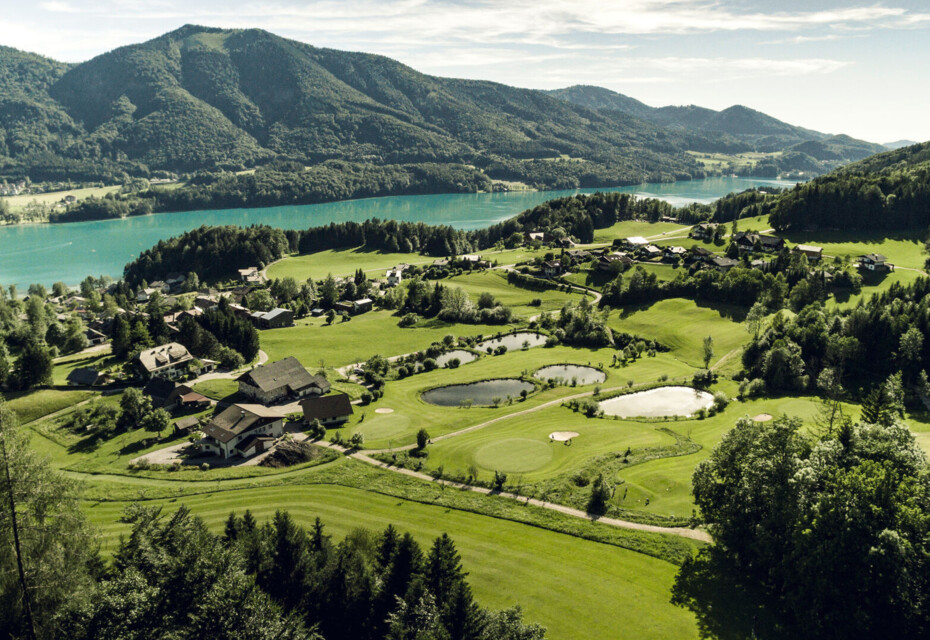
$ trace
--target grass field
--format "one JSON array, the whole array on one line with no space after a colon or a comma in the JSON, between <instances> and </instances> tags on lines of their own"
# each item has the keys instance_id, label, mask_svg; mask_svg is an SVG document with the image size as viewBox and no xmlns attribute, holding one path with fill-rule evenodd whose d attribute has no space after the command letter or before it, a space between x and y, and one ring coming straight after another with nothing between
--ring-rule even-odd
<instances>
[{"instance_id":1,"label":"grass field","mask_svg":"<svg viewBox=\"0 0 930 640\"><path fill-rule=\"evenodd\" d=\"M327 327L323 318L313 318L297 320L294 327L261 331L261 346L273 361L292 355L296 357L306 366L312 368L319 367L321 360L328 367L337 367L366 360L376 354L387 356L405 354L427 348L432 342L441 340L445 335L452 334L457 336L492 335L510 330L506 326L473 325L451 324L434 319L421 321L413 327L403 328L397 326L399 319L387 311L375 311L352 317L349 322L337 322Z\"/></svg>"},{"instance_id":2,"label":"grass field","mask_svg":"<svg viewBox=\"0 0 930 640\"><path fill-rule=\"evenodd\" d=\"M20 423L25 424L74 405L95 395L88 391L47 389L41 389L23 394L15 393L9 393L5 395L9 408L18 415Z\"/></svg>"},{"instance_id":3,"label":"grass field","mask_svg":"<svg viewBox=\"0 0 930 640\"><path fill-rule=\"evenodd\" d=\"M744 311L724 305L716 307L683 299L669 299L633 309L626 309L621 312L612 312L609 323L614 330L623 331L654 339L671 349L672 356L693 367L703 367L703 341L706 336L713 337L715 354L712 365L728 354L738 349L748 341L749 335L737 319L741 319Z\"/></svg>"},{"instance_id":4,"label":"grass field","mask_svg":"<svg viewBox=\"0 0 930 640\"><path fill-rule=\"evenodd\" d=\"M282 491L278 488L238 490L184 498L183 503L206 521L211 528L220 532L227 514L249 507L260 520L271 517L276 509L288 510L297 522L309 527L319 515L330 534L340 537L359 527L380 529L392 524L413 534L423 546L445 531L454 539L479 603L497 609L520 603L527 619L547 626L550 639L601 638L697 638L696 624L690 613L669 604L670 589L677 567L666 562L630 551L525 525L439 506L427 505L345 487L300 485ZM103 533L106 551L112 551L119 535L128 529L117 521L126 502L88 504L87 512ZM182 501L153 501L171 511ZM592 585L596 585L597 597L592 597Z\"/></svg>"},{"instance_id":5,"label":"grass field","mask_svg":"<svg viewBox=\"0 0 930 640\"><path fill-rule=\"evenodd\" d=\"M117 191L122 187L119 185L112 186L83 188L50 192L38 194L28 194L12 196L4 196L2 199L7 202L13 211L21 209L34 202L44 205L53 205L59 202L67 195L72 195L79 200L91 197L102 197L109 193Z\"/></svg>"},{"instance_id":6,"label":"grass field","mask_svg":"<svg viewBox=\"0 0 930 640\"><path fill-rule=\"evenodd\" d=\"M594 243L609 243L618 238L624 238L632 236L641 236L649 238L666 234L670 235L681 231L686 227L676 223L657 222L653 223L642 221L623 221L606 228L595 230Z\"/></svg>"},{"instance_id":7,"label":"grass field","mask_svg":"<svg viewBox=\"0 0 930 640\"><path fill-rule=\"evenodd\" d=\"M477 303L479 296L486 292L491 294L503 305L511 308L516 316L529 317L537 315L541 312L558 310L566 303L577 304L583 296L580 292L548 291L542 292L509 285L506 274L500 271L486 271L477 273L457 276L440 281L443 286L459 287L466 291L473 302ZM542 306L530 306L529 304L534 298L542 301Z\"/></svg>"},{"instance_id":8,"label":"grass field","mask_svg":"<svg viewBox=\"0 0 930 640\"><path fill-rule=\"evenodd\" d=\"M820 231L777 234L791 243L811 244L823 247L825 256L833 256L848 257L853 260L861 255L875 252L885 255L891 263L899 266L922 269L927 256L923 249L924 232L879 232L870 234L865 232Z\"/></svg>"}]
</instances>

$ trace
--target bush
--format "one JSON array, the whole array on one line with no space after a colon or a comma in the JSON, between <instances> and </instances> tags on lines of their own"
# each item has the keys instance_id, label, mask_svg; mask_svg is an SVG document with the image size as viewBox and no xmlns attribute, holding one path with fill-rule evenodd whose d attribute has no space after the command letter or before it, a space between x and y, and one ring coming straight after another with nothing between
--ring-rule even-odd
<instances>
[{"instance_id":1,"label":"bush","mask_svg":"<svg viewBox=\"0 0 930 640\"><path fill-rule=\"evenodd\" d=\"M351 448L356 449L361 448L364 442L364 437L362 433L358 432L352 435L349 440L349 444Z\"/></svg>"},{"instance_id":2,"label":"bush","mask_svg":"<svg viewBox=\"0 0 930 640\"><path fill-rule=\"evenodd\" d=\"M719 412L726 408L730 401L728 397L723 391L718 391L714 393L713 406L715 412Z\"/></svg>"},{"instance_id":3,"label":"bush","mask_svg":"<svg viewBox=\"0 0 930 640\"><path fill-rule=\"evenodd\" d=\"M507 480L507 474L499 471L494 471L494 478L492 488L497 491L502 491Z\"/></svg>"},{"instance_id":4,"label":"bush","mask_svg":"<svg viewBox=\"0 0 930 640\"><path fill-rule=\"evenodd\" d=\"M435 359L431 358L428 358L423 361L423 367L425 371L432 371L438 368L438 365Z\"/></svg>"},{"instance_id":5,"label":"bush","mask_svg":"<svg viewBox=\"0 0 930 640\"><path fill-rule=\"evenodd\" d=\"M708 387L717 380L717 374L710 370L700 370L695 373L692 379L693 386L704 389Z\"/></svg>"},{"instance_id":6,"label":"bush","mask_svg":"<svg viewBox=\"0 0 930 640\"><path fill-rule=\"evenodd\" d=\"M421 428L417 433L416 438L417 446L417 450L421 451L426 448L429 441L430 437L428 433L425 428Z\"/></svg>"},{"instance_id":7,"label":"bush","mask_svg":"<svg viewBox=\"0 0 930 640\"><path fill-rule=\"evenodd\" d=\"M415 313L406 313L401 319L398 324L399 327L409 327L413 326L417 324L419 320L419 316Z\"/></svg>"},{"instance_id":8,"label":"bush","mask_svg":"<svg viewBox=\"0 0 930 640\"><path fill-rule=\"evenodd\" d=\"M276 468L280 468L311 461L321 457L321 450L307 441L302 441L288 440L279 443L275 448L275 450L263 459L259 464L260 466Z\"/></svg>"},{"instance_id":9,"label":"bush","mask_svg":"<svg viewBox=\"0 0 930 640\"><path fill-rule=\"evenodd\" d=\"M200 466L200 470L204 472L209 471L210 467L209 463L203 462Z\"/></svg>"}]
</instances>

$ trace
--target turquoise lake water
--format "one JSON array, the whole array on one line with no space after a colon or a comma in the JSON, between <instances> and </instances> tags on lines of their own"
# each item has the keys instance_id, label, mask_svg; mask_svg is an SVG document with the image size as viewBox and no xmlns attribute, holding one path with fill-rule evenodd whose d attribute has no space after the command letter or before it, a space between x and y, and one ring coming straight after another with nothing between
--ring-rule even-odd
<instances>
[{"instance_id":1,"label":"turquoise lake water","mask_svg":"<svg viewBox=\"0 0 930 640\"><path fill-rule=\"evenodd\" d=\"M550 199L574 194L613 191L633 193L639 196L659 198L677 206L695 202L710 202L729 193L757 186L791 187L795 182L761 178L720 178L670 183L651 183L625 187L560 191L396 196L318 204L246 209L209 210L159 214L125 219L63 224L49 224L0 227L0 284L16 284L21 290L31 283L50 284L59 280L73 286L88 275L121 277L124 265L158 242L202 225L263 224L286 229L302 229L331 222L358 221L374 218L444 224L463 229L481 228L506 219Z\"/></svg>"}]
</instances>

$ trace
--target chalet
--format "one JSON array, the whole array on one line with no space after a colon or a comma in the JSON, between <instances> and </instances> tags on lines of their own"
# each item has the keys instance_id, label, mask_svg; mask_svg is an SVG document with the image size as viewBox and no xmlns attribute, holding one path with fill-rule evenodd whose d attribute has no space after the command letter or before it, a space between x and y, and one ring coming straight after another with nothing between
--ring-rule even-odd
<instances>
[{"instance_id":1,"label":"chalet","mask_svg":"<svg viewBox=\"0 0 930 640\"><path fill-rule=\"evenodd\" d=\"M101 332L91 328L87 328L84 332L85 337L87 340L89 345L93 346L105 343L108 339L106 335Z\"/></svg>"},{"instance_id":2,"label":"chalet","mask_svg":"<svg viewBox=\"0 0 930 640\"><path fill-rule=\"evenodd\" d=\"M345 423L354 412L349 396L343 393L307 398L299 402L304 414L304 421L309 424L316 420L326 426Z\"/></svg>"},{"instance_id":3,"label":"chalet","mask_svg":"<svg viewBox=\"0 0 930 640\"><path fill-rule=\"evenodd\" d=\"M663 255L663 251L656 246L651 244L649 244L639 249L640 254L642 255L644 259L652 259L657 258Z\"/></svg>"},{"instance_id":4,"label":"chalet","mask_svg":"<svg viewBox=\"0 0 930 640\"><path fill-rule=\"evenodd\" d=\"M537 241L540 242L545 242L546 238L545 232L526 232L526 240L529 242Z\"/></svg>"},{"instance_id":5,"label":"chalet","mask_svg":"<svg viewBox=\"0 0 930 640\"><path fill-rule=\"evenodd\" d=\"M758 244L762 251L771 253L780 251L785 245L783 238L750 232L738 232L732 237L740 252L753 252Z\"/></svg>"},{"instance_id":6,"label":"chalet","mask_svg":"<svg viewBox=\"0 0 930 640\"><path fill-rule=\"evenodd\" d=\"M806 256L809 262L819 262L823 256L823 249L824 248L810 245L798 244L792 250L794 253Z\"/></svg>"},{"instance_id":7,"label":"chalet","mask_svg":"<svg viewBox=\"0 0 930 640\"><path fill-rule=\"evenodd\" d=\"M145 378L157 377L172 380L179 378L187 373L194 359L184 346L176 342L172 342L167 344L140 352L134 361L137 371Z\"/></svg>"},{"instance_id":8,"label":"chalet","mask_svg":"<svg viewBox=\"0 0 930 640\"><path fill-rule=\"evenodd\" d=\"M249 318L251 314L250 310L244 306L240 304L234 303L230 303L229 306L230 310L239 318Z\"/></svg>"},{"instance_id":9,"label":"chalet","mask_svg":"<svg viewBox=\"0 0 930 640\"><path fill-rule=\"evenodd\" d=\"M693 226L689 234L691 238L700 239L712 239L717 231L718 225L714 223L703 223Z\"/></svg>"},{"instance_id":10,"label":"chalet","mask_svg":"<svg viewBox=\"0 0 930 640\"><path fill-rule=\"evenodd\" d=\"M160 289L153 287L149 287L141 289L137 292L135 300L139 303L143 303L148 302L151 297L157 292L160 293Z\"/></svg>"},{"instance_id":11,"label":"chalet","mask_svg":"<svg viewBox=\"0 0 930 640\"><path fill-rule=\"evenodd\" d=\"M395 266L394 268L386 272L386 282L389 287L393 287L399 285L403 278L403 267Z\"/></svg>"},{"instance_id":12,"label":"chalet","mask_svg":"<svg viewBox=\"0 0 930 640\"><path fill-rule=\"evenodd\" d=\"M237 378L239 391L245 395L264 404L268 404L289 397L301 398L312 395L322 395L330 392L331 386L324 376L311 376L297 359L292 356L267 365L259 365Z\"/></svg>"},{"instance_id":13,"label":"chalet","mask_svg":"<svg viewBox=\"0 0 930 640\"><path fill-rule=\"evenodd\" d=\"M764 271L769 271L772 267L773 262L770 260L758 259L750 261L750 268L754 269L758 269Z\"/></svg>"},{"instance_id":14,"label":"chalet","mask_svg":"<svg viewBox=\"0 0 930 640\"><path fill-rule=\"evenodd\" d=\"M69 386L96 387L103 386L111 381L108 376L91 367L82 367L72 370L67 376L66 381Z\"/></svg>"},{"instance_id":15,"label":"chalet","mask_svg":"<svg viewBox=\"0 0 930 640\"><path fill-rule=\"evenodd\" d=\"M294 312L288 309L280 308L276 308L266 312L255 312L251 314L251 319L257 328L264 329L272 329L294 326Z\"/></svg>"},{"instance_id":16,"label":"chalet","mask_svg":"<svg viewBox=\"0 0 930 640\"><path fill-rule=\"evenodd\" d=\"M631 249L635 249L646 246L650 243L646 238L639 236L635 236L631 237L627 237L623 242L623 245Z\"/></svg>"},{"instance_id":17,"label":"chalet","mask_svg":"<svg viewBox=\"0 0 930 640\"><path fill-rule=\"evenodd\" d=\"M176 434L191 434L199 430L200 426L200 420L195 416L186 416L174 422L174 426Z\"/></svg>"},{"instance_id":18,"label":"chalet","mask_svg":"<svg viewBox=\"0 0 930 640\"><path fill-rule=\"evenodd\" d=\"M596 264L598 270L608 272L618 272L633 264L633 260L625 253L618 252L605 255L599 257Z\"/></svg>"},{"instance_id":19,"label":"chalet","mask_svg":"<svg viewBox=\"0 0 930 640\"><path fill-rule=\"evenodd\" d=\"M859 267L872 271L894 271L894 265L887 262L887 259L883 254L872 253L860 257L858 260Z\"/></svg>"},{"instance_id":20,"label":"chalet","mask_svg":"<svg viewBox=\"0 0 930 640\"><path fill-rule=\"evenodd\" d=\"M194 301L194 306L202 310L207 310L217 305L219 301L218 297L214 295L198 295Z\"/></svg>"},{"instance_id":21,"label":"chalet","mask_svg":"<svg viewBox=\"0 0 930 640\"><path fill-rule=\"evenodd\" d=\"M237 456L246 458L266 450L272 446L275 440L283 434L283 418L280 414L261 405L249 404L234 404L212 418L203 428L204 437L198 443L202 450L208 451L226 459Z\"/></svg>"},{"instance_id":22,"label":"chalet","mask_svg":"<svg viewBox=\"0 0 930 640\"><path fill-rule=\"evenodd\" d=\"M687 253L687 249L683 247L679 246L672 246L670 247L666 247L663 252L663 259L670 261L674 261L679 259L683 259Z\"/></svg>"},{"instance_id":23,"label":"chalet","mask_svg":"<svg viewBox=\"0 0 930 640\"><path fill-rule=\"evenodd\" d=\"M450 259L446 258L440 258L442 259L437 259L433 261L432 265L438 267L448 267L450 264Z\"/></svg>"},{"instance_id":24,"label":"chalet","mask_svg":"<svg viewBox=\"0 0 930 640\"><path fill-rule=\"evenodd\" d=\"M588 251L580 249L574 249L563 252L563 260L573 264L575 264L589 260L593 255Z\"/></svg>"},{"instance_id":25,"label":"chalet","mask_svg":"<svg viewBox=\"0 0 930 640\"><path fill-rule=\"evenodd\" d=\"M699 247L692 247L688 252L685 259L686 262L700 262L705 261L713 257L714 253L707 249L697 246Z\"/></svg>"},{"instance_id":26,"label":"chalet","mask_svg":"<svg viewBox=\"0 0 930 640\"><path fill-rule=\"evenodd\" d=\"M717 270L723 273L727 273L732 268L738 265L740 261L724 257L713 257L706 262Z\"/></svg>"},{"instance_id":27,"label":"chalet","mask_svg":"<svg viewBox=\"0 0 930 640\"><path fill-rule=\"evenodd\" d=\"M310 314L313 317L318 317L322 316L325 312L325 309L324 309L320 307L316 307L316 308L311 309Z\"/></svg>"},{"instance_id":28,"label":"chalet","mask_svg":"<svg viewBox=\"0 0 930 640\"><path fill-rule=\"evenodd\" d=\"M344 313L350 315L354 313L355 308L353 302L349 301L341 301L334 304L333 308L336 312L340 314Z\"/></svg>"},{"instance_id":29,"label":"chalet","mask_svg":"<svg viewBox=\"0 0 930 640\"><path fill-rule=\"evenodd\" d=\"M554 244L558 247L565 249L570 249L576 247L576 242L568 237L564 237L557 240Z\"/></svg>"},{"instance_id":30,"label":"chalet","mask_svg":"<svg viewBox=\"0 0 930 640\"><path fill-rule=\"evenodd\" d=\"M556 277L562 273L562 266L560 261L547 261L543 263L543 272L546 277Z\"/></svg>"},{"instance_id":31,"label":"chalet","mask_svg":"<svg viewBox=\"0 0 930 640\"><path fill-rule=\"evenodd\" d=\"M170 412L176 408L191 409L203 409L210 406L210 400L204 396L192 390L189 386L165 379L151 378L143 389L143 393L151 398L153 408L161 408Z\"/></svg>"},{"instance_id":32,"label":"chalet","mask_svg":"<svg viewBox=\"0 0 930 640\"><path fill-rule=\"evenodd\" d=\"M165 281L173 291L176 288L181 286L186 280L186 276L179 272L172 272L165 277Z\"/></svg>"}]
</instances>

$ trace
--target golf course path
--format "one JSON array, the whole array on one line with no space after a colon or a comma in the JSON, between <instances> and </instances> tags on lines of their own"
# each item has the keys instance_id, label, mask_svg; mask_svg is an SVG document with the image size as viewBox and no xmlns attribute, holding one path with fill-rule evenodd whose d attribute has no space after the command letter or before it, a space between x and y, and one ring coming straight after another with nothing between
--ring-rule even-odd
<instances>
[{"instance_id":1,"label":"golf course path","mask_svg":"<svg viewBox=\"0 0 930 640\"><path fill-rule=\"evenodd\" d=\"M571 516L616 527L654 533L673 535L708 543L712 542L711 536L704 531L696 529L672 527L665 527L634 522L614 518L593 516L581 510L508 492L498 491L457 482L435 478L427 474L407 469L393 467L383 462L377 460L362 452L349 453L349 457L391 471L423 480L462 490L467 490L487 495L494 495L522 502L531 505L555 511Z\"/></svg>"}]
</instances>

